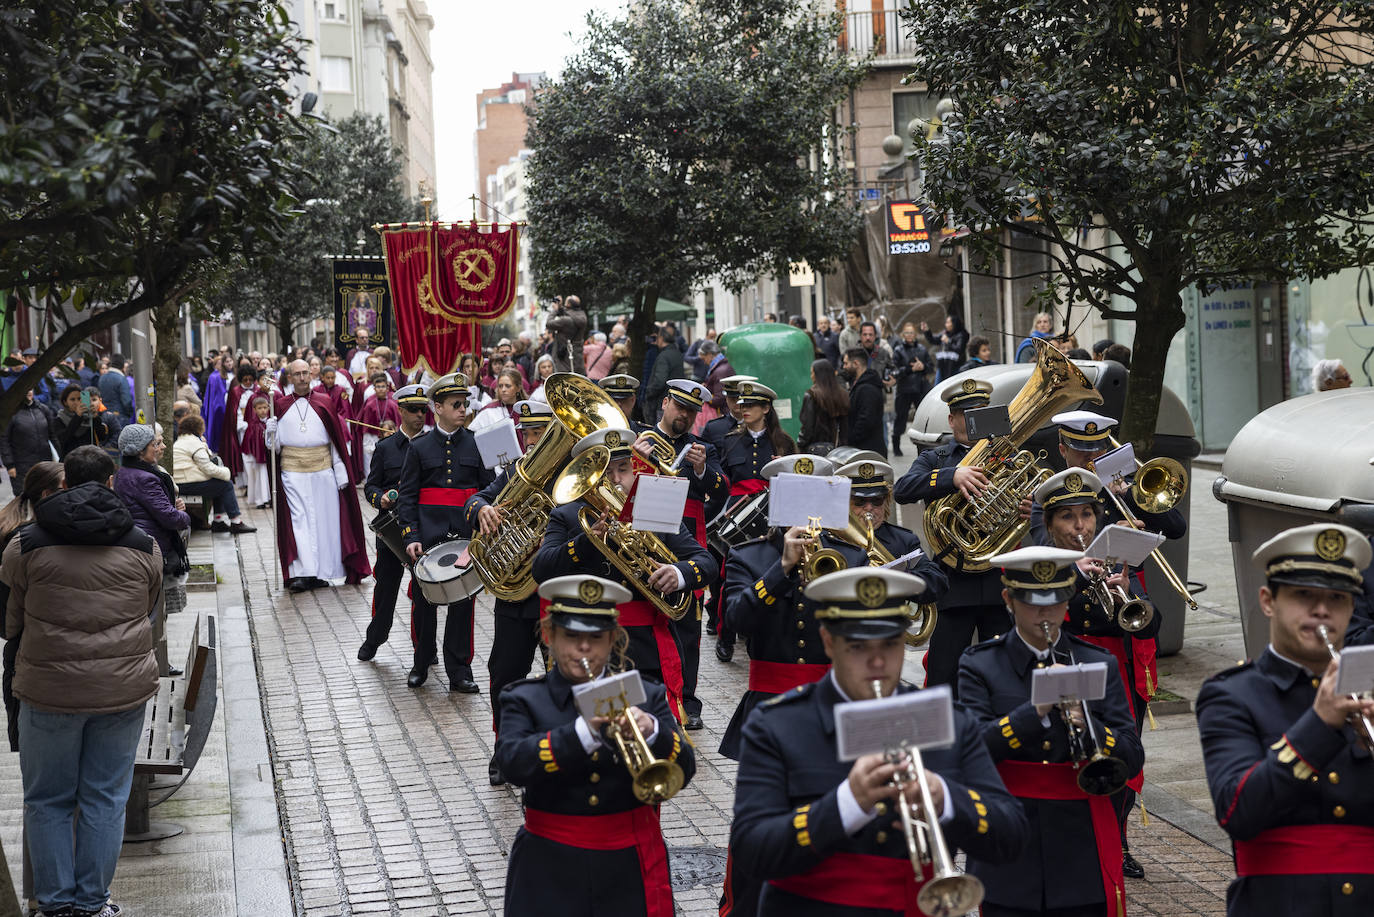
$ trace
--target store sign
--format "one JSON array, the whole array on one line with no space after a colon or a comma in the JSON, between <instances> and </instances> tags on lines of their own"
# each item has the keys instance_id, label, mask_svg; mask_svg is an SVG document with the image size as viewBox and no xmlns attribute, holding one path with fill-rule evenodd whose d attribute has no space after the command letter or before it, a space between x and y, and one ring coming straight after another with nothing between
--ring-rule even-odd
<instances>
[{"instance_id":1,"label":"store sign","mask_svg":"<svg viewBox=\"0 0 1374 917\"><path fill-rule=\"evenodd\" d=\"M892 201L887 204L886 211L887 236L889 255L924 254L932 251L932 237L931 226L934 222L932 212L923 204L913 201Z\"/></svg>"}]
</instances>

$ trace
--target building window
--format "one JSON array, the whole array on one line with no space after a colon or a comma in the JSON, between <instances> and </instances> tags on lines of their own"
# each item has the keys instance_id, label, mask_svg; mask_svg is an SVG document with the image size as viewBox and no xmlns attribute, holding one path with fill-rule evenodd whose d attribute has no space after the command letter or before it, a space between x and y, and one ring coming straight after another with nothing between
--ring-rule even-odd
<instances>
[{"instance_id":1,"label":"building window","mask_svg":"<svg viewBox=\"0 0 1374 917\"><path fill-rule=\"evenodd\" d=\"M346 57L321 56L321 88L324 93L352 93L351 59Z\"/></svg>"},{"instance_id":2,"label":"building window","mask_svg":"<svg viewBox=\"0 0 1374 917\"><path fill-rule=\"evenodd\" d=\"M904 153L909 154L913 151L914 145L909 125L914 118L928 120L934 118L938 100L933 93L922 91L916 92L899 92L893 94L893 133L902 137L904 144Z\"/></svg>"},{"instance_id":3,"label":"building window","mask_svg":"<svg viewBox=\"0 0 1374 917\"><path fill-rule=\"evenodd\" d=\"M342 2L322 2L323 10L322 19L327 20L342 22L346 21L347 15L346 4Z\"/></svg>"}]
</instances>

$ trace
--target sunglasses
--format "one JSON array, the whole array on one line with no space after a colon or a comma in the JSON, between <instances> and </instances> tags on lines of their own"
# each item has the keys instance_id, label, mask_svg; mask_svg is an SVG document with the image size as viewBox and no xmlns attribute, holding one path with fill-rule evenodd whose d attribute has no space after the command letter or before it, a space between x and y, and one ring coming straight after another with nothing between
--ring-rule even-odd
<instances>
[{"instance_id":1,"label":"sunglasses","mask_svg":"<svg viewBox=\"0 0 1374 917\"><path fill-rule=\"evenodd\" d=\"M856 497L851 497L851 503L856 506L881 506L885 504L887 498L881 497Z\"/></svg>"},{"instance_id":2,"label":"sunglasses","mask_svg":"<svg viewBox=\"0 0 1374 917\"><path fill-rule=\"evenodd\" d=\"M402 405L401 409L406 412L411 413L423 413L427 408L423 406L416 406Z\"/></svg>"}]
</instances>

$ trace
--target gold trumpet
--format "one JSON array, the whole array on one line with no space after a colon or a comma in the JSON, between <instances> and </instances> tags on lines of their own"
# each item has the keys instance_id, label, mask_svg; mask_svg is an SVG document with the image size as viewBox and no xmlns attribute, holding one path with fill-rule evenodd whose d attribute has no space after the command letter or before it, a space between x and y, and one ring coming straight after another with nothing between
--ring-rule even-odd
<instances>
[{"instance_id":1,"label":"gold trumpet","mask_svg":"<svg viewBox=\"0 0 1374 917\"><path fill-rule=\"evenodd\" d=\"M1089 795L1112 795L1124 787L1129 778L1128 765L1120 759L1110 757L1103 753L1095 730L1087 703L1080 699L1077 703L1083 722L1082 727L1074 723L1070 710L1061 704L1057 705L1069 737L1070 753L1074 760L1078 786ZM1040 626L1053 656L1059 661L1051 635L1051 624L1042 620ZM1066 663L1072 665L1077 662L1070 648Z\"/></svg>"},{"instance_id":2,"label":"gold trumpet","mask_svg":"<svg viewBox=\"0 0 1374 917\"><path fill-rule=\"evenodd\" d=\"M977 877L962 873L954 865L937 819L920 749L905 742L884 752L887 763L899 766L892 780L899 791L896 804L899 812L910 863L918 879L924 877L924 864L934 864L933 876L922 886L917 898L918 907L929 917L955 917L966 914L979 906L984 896L984 886ZM913 780L918 784L921 796L921 818L916 816L906 796L906 788ZM871 681L875 699L884 697L881 680Z\"/></svg>"},{"instance_id":3,"label":"gold trumpet","mask_svg":"<svg viewBox=\"0 0 1374 917\"><path fill-rule=\"evenodd\" d=\"M681 619L692 606L694 596L690 588L671 594L659 592L648 585L649 578L661 564L674 564L679 559L654 533L636 531L618 519L625 506L625 497L606 477L611 451L600 445L588 449L568 464L555 481L552 491L553 503L561 506L582 498L587 504L578 513L579 522L585 534L602 555L658 609L673 620ZM599 516L605 514L609 520L605 539L592 532Z\"/></svg>"},{"instance_id":4,"label":"gold trumpet","mask_svg":"<svg viewBox=\"0 0 1374 917\"><path fill-rule=\"evenodd\" d=\"M803 548L802 558L798 568L803 587L824 575L847 569L848 564L843 555L835 549L818 547L822 530L819 517L812 516L806 530L808 542Z\"/></svg>"},{"instance_id":5,"label":"gold trumpet","mask_svg":"<svg viewBox=\"0 0 1374 917\"><path fill-rule=\"evenodd\" d=\"M1115 619L1117 626L1123 631L1134 633L1144 629L1152 621L1155 612L1153 604L1146 599L1135 596L1119 585L1114 587L1107 585L1108 574L1102 573L1089 576L1089 591L1108 616ZM1075 535L1081 550L1087 550L1086 535ZM1105 558L1103 566L1114 567L1116 558Z\"/></svg>"},{"instance_id":6,"label":"gold trumpet","mask_svg":"<svg viewBox=\"0 0 1374 917\"><path fill-rule=\"evenodd\" d=\"M630 710L630 706L622 692L618 699L609 699L604 702L607 708L605 715L609 721L604 734L632 776L632 790L637 799L644 804L657 805L679 792L685 783L685 776L681 767L674 761L655 758ZM586 660L582 660L584 669L591 675Z\"/></svg>"},{"instance_id":7,"label":"gold trumpet","mask_svg":"<svg viewBox=\"0 0 1374 917\"><path fill-rule=\"evenodd\" d=\"M1368 716L1357 711L1351 714L1350 721L1359 742L1366 749L1374 753L1374 725ZM1339 661L1340 654L1335 648L1330 638L1329 630L1326 625L1318 625L1318 634L1325 644L1332 659ZM1361 695L1353 694L1349 698L1359 700L1364 699Z\"/></svg>"},{"instance_id":8,"label":"gold trumpet","mask_svg":"<svg viewBox=\"0 0 1374 917\"><path fill-rule=\"evenodd\" d=\"M1186 492L1188 481L1187 473L1178 462L1160 456L1143 464L1136 459L1137 471L1130 493L1133 501L1142 511L1158 514L1173 508ZM1159 550L1155 549L1149 556L1155 561L1169 585L1179 594L1191 610L1199 607L1184 583ZM1140 527L1139 519L1117 495L1112 486L1121 478L1117 477L1103 488L1126 522L1135 527ZM1121 448L1115 437L1108 437L1114 448ZM1095 471L1095 462L1089 462L1088 468Z\"/></svg>"}]
</instances>

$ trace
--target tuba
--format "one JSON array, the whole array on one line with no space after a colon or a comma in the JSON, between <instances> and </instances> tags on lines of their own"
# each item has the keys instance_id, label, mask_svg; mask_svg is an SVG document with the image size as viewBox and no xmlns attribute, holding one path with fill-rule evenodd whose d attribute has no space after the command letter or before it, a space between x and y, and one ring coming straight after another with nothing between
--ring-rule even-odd
<instances>
[{"instance_id":1,"label":"tuba","mask_svg":"<svg viewBox=\"0 0 1374 917\"><path fill-rule=\"evenodd\" d=\"M547 379L544 387L555 416L542 439L512 466L506 483L495 502L505 511L500 533L494 537L475 532L468 547L473 565L485 586L494 596L510 601L521 601L533 593L536 587L530 563L541 542L554 504L544 489L565 463L574 444L583 437L604 428L629 426L621 409L601 388L579 374L557 373Z\"/></svg>"},{"instance_id":2,"label":"tuba","mask_svg":"<svg viewBox=\"0 0 1374 917\"><path fill-rule=\"evenodd\" d=\"M674 621L681 619L691 607L694 597L690 588L676 594L675 600L647 585L649 577L659 565L677 563L677 558L654 533L636 531L618 519L625 506L625 497L605 477L610 460L610 451L603 446L593 446L571 461L554 482L553 503L561 506L582 498L588 505L579 511L579 521L588 538L613 566L624 576L656 607ZM605 540L591 532L600 513L610 517Z\"/></svg>"},{"instance_id":3,"label":"tuba","mask_svg":"<svg viewBox=\"0 0 1374 917\"><path fill-rule=\"evenodd\" d=\"M990 568L989 558L1010 549L1022 539L1030 523L1020 518L1019 505L1050 473L1037 465L1047 454L1033 455L1019 446L1064 407L1078 403L1101 403L1102 398L1079 368L1042 339L1033 339L1038 356L1030 378L1009 405L1011 434L977 441L959 463L960 467L977 466L984 468L990 483L988 490L971 502L960 491L929 503L924 514L926 539L933 556L948 566L966 572L981 572Z\"/></svg>"}]
</instances>

